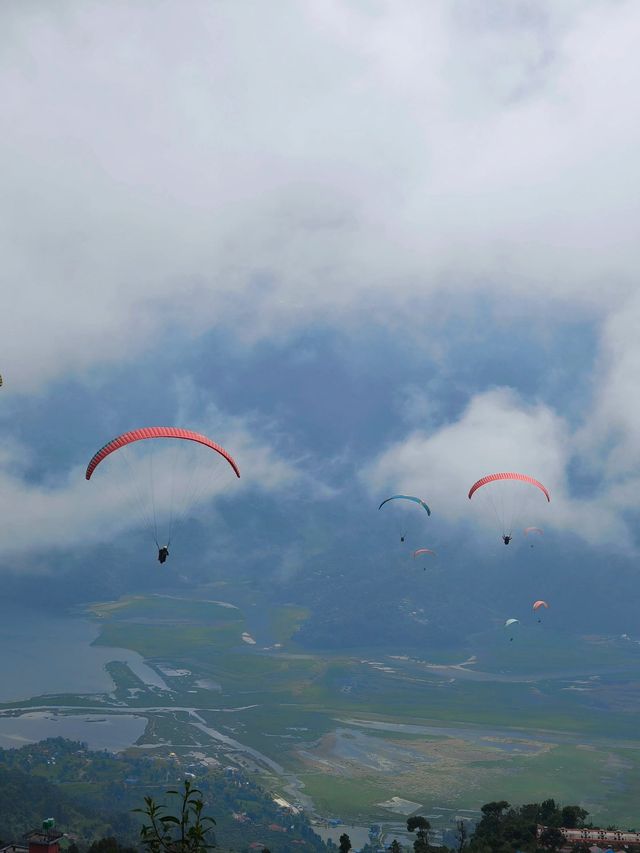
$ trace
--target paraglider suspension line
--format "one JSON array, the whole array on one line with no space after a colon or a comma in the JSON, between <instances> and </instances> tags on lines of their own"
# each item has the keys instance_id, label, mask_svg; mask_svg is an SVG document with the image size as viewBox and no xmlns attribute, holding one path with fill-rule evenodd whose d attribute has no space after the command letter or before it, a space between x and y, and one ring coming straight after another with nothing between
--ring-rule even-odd
<instances>
[{"instance_id":1,"label":"paraglider suspension line","mask_svg":"<svg viewBox=\"0 0 640 853\"><path fill-rule=\"evenodd\" d=\"M158 537L157 517L155 499L154 481L153 470L153 460L154 456L153 449L152 447L149 456L150 479L151 489L151 497L153 516L154 535L157 543Z\"/></svg>"},{"instance_id":2,"label":"paraglider suspension line","mask_svg":"<svg viewBox=\"0 0 640 853\"><path fill-rule=\"evenodd\" d=\"M176 474L178 455L178 442L175 442L173 446L171 469L171 483L170 506L170 513L168 531L168 538L167 545L169 545L171 541L172 532L174 517L174 507L176 478Z\"/></svg>"},{"instance_id":3,"label":"paraglider suspension line","mask_svg":"<svg viewBox=\"0 0 640 853\"><path fill-rule=\"evenodd\" d=\"M499 527L503 527L503 522L502 518L498 512L494 499L493 500L493 495L489 487L488 494L488 499L496 518ZM503 528L503 536L506 532Z\"/></svg>"},{"instance_id":4,"label":"paraglider suspension line","mask_svg":"<svg viewBox=\"0 0 640 853\"><path fill-rule=\"evenodd\" d=\"M129 456L129 452L127 447L121 448L121 457L124 461L129 472L129 479L133 486L137 499L136 505L140 519L142 520L144 527L153 529L153 522L148 510L148 502L139 483L134 467ZM125 495L127 494L122 490Z\"/></svg>"}]
</instances>

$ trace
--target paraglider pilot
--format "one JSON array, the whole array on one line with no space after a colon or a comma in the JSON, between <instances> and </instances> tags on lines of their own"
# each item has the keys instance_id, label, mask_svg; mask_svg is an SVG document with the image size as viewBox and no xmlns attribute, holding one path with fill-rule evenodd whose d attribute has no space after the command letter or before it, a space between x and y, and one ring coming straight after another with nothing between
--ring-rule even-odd
<instances>
[{"instance_id":1,"label":"paraglider pilot","mask_svg":"<svg viewBox=\"0 0 640 853\"><path fill-rule=\"evenodd\" d=\"M504 544L507 545L509 544L513 536L505 534L502 536Z\"/></svg>"},{"instance_id":2,"label":"paraglider pilot","mask_svg":"<svg viewBox=\"0 0 640 853\"><path fill-rule=\"evenodd\" d=\"M160 547L158 553L158 561L162 564L164 564L169 555L169 548L165 545Z\"/></svg>"}]
</instances>

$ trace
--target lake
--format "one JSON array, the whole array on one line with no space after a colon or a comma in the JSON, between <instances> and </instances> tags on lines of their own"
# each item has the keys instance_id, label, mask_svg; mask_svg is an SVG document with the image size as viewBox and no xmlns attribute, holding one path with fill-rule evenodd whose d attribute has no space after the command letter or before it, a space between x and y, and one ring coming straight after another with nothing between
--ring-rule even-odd
<instances>
[{"instance_id":1,"label":"lake","mask_svg":"<svg viewBox=\"0 0 640 853\"><path fill-rule=\"evenodd\" d=\"M0 716L0 748L16 748L51 737L62 737L87 743L89 748L95 750L105 749L116 752L131 746L144 731L146 724L146 718L130 714L94 715L84 714L60 714L48 711L32 711L13 717Z\"/></svg>"},{"instance_id":2,"label":"lake","mask_svg":"<svg viewBox=\"0 0 640 853\"><path fill-rule=\"evenodd\" d=\"M115 687L105 668L107 662L115 660L126 662L139 678L148 683L167 690L167 685L158 673L147 665L138 653L127 650L91 645L99 633L99 625L83 616L48 613L38 610L12 608L9 612L4 612L0 621L0 702L22 701L43 695L68 693L83 694L110 692Z\"/></svg>"}]
</instances>

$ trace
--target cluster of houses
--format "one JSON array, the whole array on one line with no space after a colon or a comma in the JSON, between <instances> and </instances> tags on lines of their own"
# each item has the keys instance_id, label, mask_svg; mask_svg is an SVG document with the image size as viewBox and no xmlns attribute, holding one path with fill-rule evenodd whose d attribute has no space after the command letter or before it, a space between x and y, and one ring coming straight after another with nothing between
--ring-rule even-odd
<instances>
[{"instance_id":1,"label":"cluster of houses","mask_svg":"<svg viewBox=\"0 0 640 853\"><path fill-rule=\"evenodd\" d=\"M0 853L60 853L59 841L63 838L64 833L57 831L55 827L55 821L52 817L44 820L40 829L33 830L25 834L24 839L24 843L20 842L13 842L0 847Z\"/></svg>"}]
</instances>

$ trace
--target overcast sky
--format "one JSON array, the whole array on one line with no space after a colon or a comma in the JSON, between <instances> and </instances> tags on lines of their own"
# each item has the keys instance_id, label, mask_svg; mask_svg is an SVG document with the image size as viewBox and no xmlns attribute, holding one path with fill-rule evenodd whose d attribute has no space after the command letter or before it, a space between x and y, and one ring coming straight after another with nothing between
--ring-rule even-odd
<instances>
[{"instance_id":1,"label":"overcast sky","mask_svg":"<svg viewBox=\"0 0 640 853\"><path fill-rule=\"evenodd\" d=\"M84 466L95 450L122 430L160 423L201 428L232 451L244 474L236 494L315 503L370 501L373 508L391 489L421 493L446 524L462 523L469 484L491 470L523 470L545 481L553 495L544 528L571 531L594 546L612 543L633 556L640 475L640 309L639 270L640 173L640 6L631 0L502 0L374 0L370 2L226 0L76 2L29 0L0 6L1 346L0 540L9 570L18 556L41 555L45 546L97 545L136 526L114 489L83 481Z\"/></svg>"}]
</instances>

